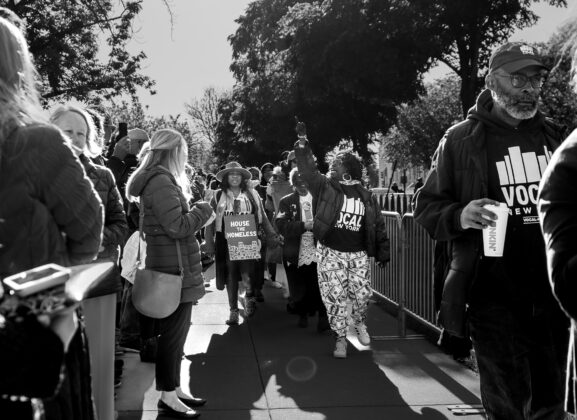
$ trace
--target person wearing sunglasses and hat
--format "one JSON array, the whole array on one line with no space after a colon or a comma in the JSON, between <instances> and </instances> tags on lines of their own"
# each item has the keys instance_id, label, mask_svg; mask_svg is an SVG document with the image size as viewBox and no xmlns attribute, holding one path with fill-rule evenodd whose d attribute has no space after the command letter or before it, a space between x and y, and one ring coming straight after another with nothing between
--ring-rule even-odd
<instances>
[{"instance_id":1,"label":"person wearing sunglasses and hat","mask_svg":"<svg viewBox=\"0 0 577 420\"><path fill-rule=\"evenodd\" d=\"M225 235L225 216L234 216L251 214L255 216L257 231L263 231L266 235L266 242L271 246L276 246L280 239L266 216L260 197L251 185L251 173L236 162L228 162L225 167L216 174L216 179L221 182L220 189L216 191L210 203L216 214L215 221L206 227L204 249L207 254L215 256L216 281L218 290L222 290L226 284L230 310L230 314L225 324L234 325L239 323L238 297L239 293L239 282L242 282L246 291L245 298L245 314L249 317L253 315L256 309L255 284L257 280L255 274L257 258L247 259L231 260L230 253Z\"/></svg>"},{"instance_id":2,"label":"person wearing sunglasses and hat","mask_svg":"<svg viewBox=\"0 0 577 420\"><path fill-rule=\"evenodd\" d=\"M528 44L509 42L495 49L490 58L485 90L480 93L466 120L449 128L434 154L431 169L423 187L416 192L414 217L436 241L447 241L450 251L449 265L444 268L445 276L439 321L447 333L460 337L471 337L479 368L482 401L489 419L564 419L564 374L568 342L568 323L553 296L548 281L544 242L541 235L536 205L539 182L553 152L565 137L565 130L547 118L538 110L539 98L548 70L537 50ZM495 225L496 215L483 206L504 203L509 209L503 257L486 257L483 251L482 230Z\"/></svg>"}]
</instances>

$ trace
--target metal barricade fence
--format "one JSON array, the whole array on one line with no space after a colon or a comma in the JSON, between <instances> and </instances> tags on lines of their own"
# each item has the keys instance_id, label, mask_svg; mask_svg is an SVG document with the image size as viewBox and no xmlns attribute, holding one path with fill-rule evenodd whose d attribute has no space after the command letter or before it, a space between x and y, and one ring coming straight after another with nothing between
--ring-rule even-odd
<instances>
[{"instance_id":1,"label":"metal barricade fence","mask_svg":"<svg viewBox=\"0 0 577 420\"><path fill-rule=\"evenodd\" d=\"M434 242L429 236L425 229L415 222L414 218L412 213L408 213L403 216L401 226L401 230L404 242L403 253L404 278L400 281L404 281L405 287L405 299L404 306L405 310L435 328L435 319L433 281L434 247Z\"/></svg>"},{"instance_id":2,"label":"metal barricade fence","mask_svg":"<svg viewBox=\"0 0 577 420\"><path fill-rule=\"evenodd\" d=\"M401 217L398 213L383 211L382 213L384 217L386 230L390 243L390 261L384 269L379 267L373 262L371 274L373 290L377 292L385 298L395 304L399 302L400 295L399 291L401 268L401 251L402 247L401 232Z\"/></svg>"},{"instance_id":3,"label":"metal barricade fence","mask_svg":"<svg viewBox=\"0 0 577 420\"><path fill-rule=\"evenodd\" d=\"M411 205L412 199L415 194L409 193L391 193L387 194L385 189L372 189L371 191L374 193L381 208L381 210L387 211L396 212L402 215L412 210Z\"/></svg>"},{"instance_id":4,"label":"metal barricade fence","mask_svg":"<svg viewBox=\"0 0 577 420\"><path fill-rule=\"evenodd\" d=\"M387 233L390 241L391 259L385 269L379 268L373 260L371 272L373 290L383 298L397 306L398 330L399 337L406 337L406 328L405 317L407 313L428 326L438 331L435 322L433 287L433 270L434 242L423 228L415 222L412 213L407 213L402 217L396 212L383 211Z\"/></svg>"}]
</instances>

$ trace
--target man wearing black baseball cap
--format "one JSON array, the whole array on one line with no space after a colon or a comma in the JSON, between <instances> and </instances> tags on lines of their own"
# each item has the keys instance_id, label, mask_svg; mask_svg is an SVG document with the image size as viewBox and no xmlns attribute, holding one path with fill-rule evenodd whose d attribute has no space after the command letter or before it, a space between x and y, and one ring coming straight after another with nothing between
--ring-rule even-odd
<instances>
[{"instance_id":1,"label":"man wearing black baseball cap","mask_svg":"<svg viewBox=\"0 0 577 420\"><path fill-rule=\"evenodd\" d=\"M564 419L564 374L568 340L568 323L553 296L548 281L545 251L536 206L539 182L553 152L565 136L564 130L543 116L538 109L539 97L548 69L535 47L522 43L507 43L495 49L490 59L486 85L465 120L449 129L436 150L429 175L415 197L415 218L436 241L447 241L450 251L449 267L440 267L445 275L439 321L448 335L472 338L480 374L482 401L489 419ZM485 256L483 247L482 230L495 226L496 214L484 206L500 204L509 210L502 257Z\"/></svg>"}]
</instances>

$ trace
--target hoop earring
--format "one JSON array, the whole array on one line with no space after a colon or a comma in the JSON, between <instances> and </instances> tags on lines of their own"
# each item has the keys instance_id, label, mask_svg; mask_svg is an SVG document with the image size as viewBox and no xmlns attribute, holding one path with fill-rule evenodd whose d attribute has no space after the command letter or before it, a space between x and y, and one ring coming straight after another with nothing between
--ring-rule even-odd
<instances>
[{"instance_id":1,"label":"hoop earring","mask_svg":"<svg viewBox=\"0 0 577 420\"><path fill-rule=\"evenodd\" d=\"M342 176L343 181L348 182L349 182L353 179L352 178L349 173L344 173Z\"/></svg>"}]
</instances>

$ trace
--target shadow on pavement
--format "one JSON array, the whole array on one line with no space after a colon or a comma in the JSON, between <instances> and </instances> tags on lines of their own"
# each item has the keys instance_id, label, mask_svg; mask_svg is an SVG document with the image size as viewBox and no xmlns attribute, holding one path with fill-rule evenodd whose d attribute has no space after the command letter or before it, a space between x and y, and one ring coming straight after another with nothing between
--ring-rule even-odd
<instances>
[{"instance_id":1,"label":"shadow on pavement","mask_svg":"<svg viewBox=\"0 0 577 420\"><path fill-rule=\"evenodd\" d=\"M368 349L359 350L349 342L347 359L335 359L332 355L334 341L331 336L318 334L315 328L317 320L312 320L308 329L296 328L296 317L286 314L284 301L268 295L266 303L260 305L254 318L235 327L230 327L222 334L212 334L205 352L186 356L190 361L190 390L210 400L202 410L202 418L212 418L241 420L256 419L325 419L329 420L352 419L438 420L452 417L444 406L426 401L422 404L408 403L395 384L384 371L383 366L391 362L393 371L400 377L406 374L427 377L440 382L460 400L474 402L478 398L437 367L433 361L418 355L402 360L403 355L394 350L381 360L378 354Z\"/></svg>"}]
</instances>

